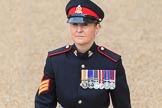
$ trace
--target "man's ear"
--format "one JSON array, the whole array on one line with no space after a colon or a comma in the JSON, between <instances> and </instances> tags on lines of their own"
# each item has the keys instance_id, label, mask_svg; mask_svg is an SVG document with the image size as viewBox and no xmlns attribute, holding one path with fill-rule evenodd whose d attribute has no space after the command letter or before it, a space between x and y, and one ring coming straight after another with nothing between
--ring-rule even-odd
<instances>
[{"instance_id":1,"label":"man's ear","mask_svg":"<svg viewBox=\"0 0 162 108\"><path fill-rule=\"evenodd\" d=\"M101 26L102 25L98 24L96 26L96 33L97 35L99 31L101 27Z\"/></svg>"}]
</instances>

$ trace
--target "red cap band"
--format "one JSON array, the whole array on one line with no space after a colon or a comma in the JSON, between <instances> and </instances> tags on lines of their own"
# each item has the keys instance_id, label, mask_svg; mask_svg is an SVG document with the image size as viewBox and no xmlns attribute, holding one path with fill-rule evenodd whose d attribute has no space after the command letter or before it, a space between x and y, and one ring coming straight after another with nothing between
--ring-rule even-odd
<instances>
[{"instance_id":1,"label":"red cap band","mask_svg":"<svg viewBox=\"0 0 162 108\"><path fill-rule=\"evenodd\" d=\"M99 16L93 11L91 9L85 7L80 7L80 9L78 10L78 7L73 7L73 8L71 8L68 13L68 16L72 15L72 14L79 14L80 12L81 14L86 14L86 15L89 15L95 17L99 19ZM79 12L78 12L79 11Z\"/></svg>"}]
</instances>

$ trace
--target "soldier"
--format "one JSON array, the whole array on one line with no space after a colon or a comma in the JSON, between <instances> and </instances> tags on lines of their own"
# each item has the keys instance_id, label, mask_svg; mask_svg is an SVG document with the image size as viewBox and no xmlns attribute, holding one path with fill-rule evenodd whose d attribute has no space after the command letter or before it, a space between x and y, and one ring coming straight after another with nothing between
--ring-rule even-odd
<instances>
[{"instance_id":1,"label":"soldier","mask_svg":"<svg viewBox=\"0 0 162 108\"><path fill-rule=\"evenodd\" d=\"M110 102L110 98L112 99L112 103L115 108L131 108L129 88L128 87L124 68L122 64L121 56L109 50L104 47L97 45L94 40L96 35L100 29L100 23L104 17L104 12L100 7L90 0L70 0L66 7L66 12L68 20L70 27L71 36L74 43L73 45L69 45L49 52L47 58L40 86L36 94L35 101L35 108L56 108L57 102L64 108L108 108Z\"/></svg>"}]
</instances>

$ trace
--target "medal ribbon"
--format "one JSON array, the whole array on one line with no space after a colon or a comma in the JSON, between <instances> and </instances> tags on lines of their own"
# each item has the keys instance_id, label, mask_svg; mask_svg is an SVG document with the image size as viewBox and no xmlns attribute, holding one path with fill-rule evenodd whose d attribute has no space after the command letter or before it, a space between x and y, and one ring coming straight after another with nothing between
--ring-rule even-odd
<instances>
[{"instance_id":1,"label":"medal ribbon","mask_svg":"<svg viewBox=\"0 0 162 108\"><path fill-rule=\"evenodd\" d=\"M100 70L97 70L98 78L98 82L100 82Z\"/></svg>"},{"instance_id":2,"label":"medal ribbon","mask_svg":"<svg viewBox=\"0 0 162 108\"><path fill-rule=\"evenodd\" d=\"M104 80L108 81L108 70L104 70Z\"/></svg>"},{"instance_id":3,"label":"medal ribbon","mask_svg":"<svg viewBox=\"0 0 162 108\"><path fill-rule=\"evenodd\" d=\"M108 70L108 81L110 81L110 70Z\"/></svg>"},{"instance_id":4,"label":"medal ribbon","mask_svg":"<svg viewBox=\"0 0 162 108\"><path fill-rule=\"evenodd\" d=\"M88 70L88 78L91 79L93 78L93 70Z\"/></svg>"},{"instance_id":5,"label":"medal ribbon","mask_svg":"<svg viewBox=\"0 0 162 108\"><path fill-rule=\"evenodd\" d=\"M92 70L92 77L94 80L94 70Z\"/></svg>"},{"instance_id":6,"label":"medal ribbon","mask_svg":"<svg viewBox=\"0 0 162 108\"><path fill-rule=\"evenodd\" d=\"M84 71L86 70L81 70L81 81L85 80L84 75Z\"/></svg>"},{"instance_id":7,"label":"medal ribbon","mask_svg":"<svg viewBox=\"0 0 162 108\"><path fill-rule=\"evenodd\" d=\"M99 70L100 74L99 73L100 77L100 83L103 83L104 81L104 70Z\"/></svg>"},{"instance_id":8,"label":"medal ribbon","mask_svg":"<svg viewBox=\"0 0 162 108\"><path fill-rule=\"evenodd\" d=\"M85 80L88 80L88 70L85 70Z\"/></svg>"},{"instance_id":9,"label":"medal ribbon","mask_svg":"<svg viewBox=\"0 0 162 108\"><path fill-rule=\"evenodd\" d=\"M116 70L114 70L114 82L116 79Z\"/></svg>"},{"instance_id":10,"label":"medal ribbon","mask_svg":"<svg viewBox=\"0 0 162 108\"><path fill-rule=\"evenodd\" d=\"M96 70L94 70L94 79L98 79L98 71Z\"/></svg>"},{"instance_id":11,"label":"medal ribbon","mask_svg":"<svg viewBox=\"0 0 162 108\"><path fill-rule=\"evenodd\" d=\"M88 70L81 70L81 80L83 81L88 80Z\"/></svg>"},{"instance_id":12,"label":"medal ribbon","mask_svg":"<svg viewBox=\"0 0 162 108\"><path fill-rule=\"evenodd\" d=\"M113 80L114 80L114 70L110 70L110 79Z\"/></svg>"}]
</instances>

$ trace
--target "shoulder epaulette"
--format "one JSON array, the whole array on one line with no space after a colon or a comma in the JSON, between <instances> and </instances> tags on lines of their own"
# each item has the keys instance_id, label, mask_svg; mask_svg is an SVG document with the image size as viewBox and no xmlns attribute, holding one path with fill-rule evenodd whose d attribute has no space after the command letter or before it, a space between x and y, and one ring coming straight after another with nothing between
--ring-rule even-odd
<instances>
[{"instance_id":1,"label":"shoulder epaulette","mask_svg":"<svg viewBox=\"0 0 162 108\"><path fill-rule=\"evenodd\" d=\"M48 52L48 56L53 56L61 54L68 52L72 49L72 46L71 45L67 45L67 46L61 48Z\"/></svg>"},{"instance_id":2,"label":"shoulder epaulette","mask_svg":"<svg viewBox=\"0 0 162 108\"><path fill-rule=\"evenodd\" d=\"M117 62L121 57L121 56L108 49L104 48L106 47L101 46L100 45L97 49L99 53L103 55L108 58L114 62Z\"/></svg>"}]
</instances>

